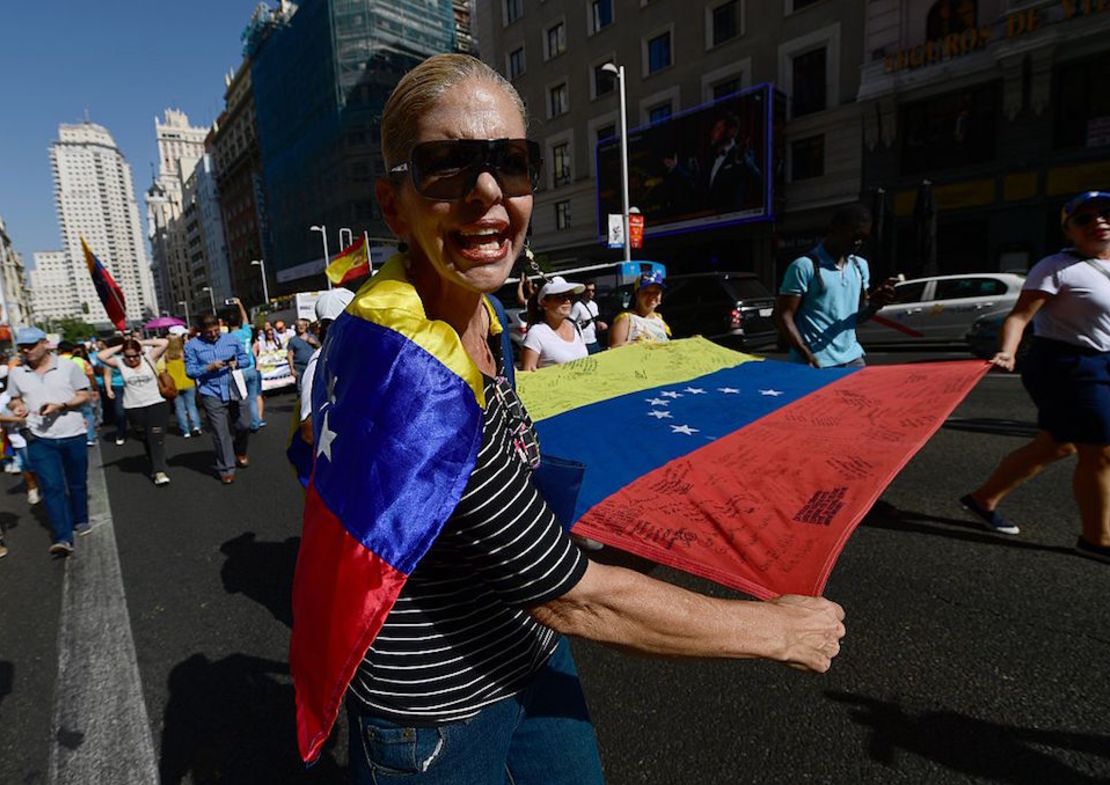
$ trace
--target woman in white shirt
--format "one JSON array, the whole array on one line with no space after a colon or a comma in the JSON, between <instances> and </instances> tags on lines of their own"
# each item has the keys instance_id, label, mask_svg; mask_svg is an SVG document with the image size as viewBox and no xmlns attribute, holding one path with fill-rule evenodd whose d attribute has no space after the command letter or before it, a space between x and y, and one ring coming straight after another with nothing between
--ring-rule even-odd
<instances>
[{"instance_id":1,"label":"woman in white shirt","mask_svg":"<svg viewBox=\"0 0 1110 785\"><path fill-rule=\"evenodd\" d=\"M529 327L523 344L522 359L522 370L529 371L586 357L588 352L578 327L569 317L573 302L573 296L582 293L584 285L568 282L561 277L555 276L541 288L537 300L540 310L539 314L529 316Z\"/></svg>"},{"instance_id":2,"label":"woman in white shirt","mask_svg":"<svg viewBox=\"0 0 1110 785\"><path fill-rule=\"evenodd\" d=\"M161 394L158 385L155 364L166 348L168 341L164 339L149 339L139 342L131 337L120 345L108 348L98 353L98 358L106 365L118 369L124 381L123 406L132 425L143 434L144 449L151 464L152 478L155 485L162 486L170 482L166 469L164 438L169 415L169 406ZM151 348L149 355L144 354L144 346ZM122 361L115 356L121 354Z\"/></svg>"}]
</instances>

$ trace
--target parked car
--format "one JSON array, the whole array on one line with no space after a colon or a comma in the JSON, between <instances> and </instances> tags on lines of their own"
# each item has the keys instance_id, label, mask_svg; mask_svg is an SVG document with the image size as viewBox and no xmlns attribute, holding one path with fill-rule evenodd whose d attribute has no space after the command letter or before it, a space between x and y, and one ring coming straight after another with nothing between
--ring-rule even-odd
<instances>
[{"instance_id":1,"label":"parked car","mask_svg":"<svg viewBox=\"0 0 1110 785\"><path fill-rule=\"evenodd\" d=\"M1001 327L1010 311L1003 311L981 317L974 322L966 335L966 340L972 354L983 359L990 359L999 351ZM1015 361L1016 369L1020 371L1025 357L1029 349L1034 331L1032 321L1026 327L1021 341L1015 354Z\"/></svg>"},{"instance_id":2,"label":"parked car","mask_svg":"<svg viewBox=\"0 0 1110 785\"><path fill-rule=\"evenodd\" d=\"M659 310L677 338L699 335L722 344L745 349L768 348L776 342L777 332L772 316L775 303L775 295L751 272L709 272L673 275L666 278L667 287Z\"/></svg>"},{"instance_id":3,"label":"parked car","mask_svg":"<svg viewBox=\"0 0 1110 785\"><path fill-rule=\"evenodd\" d=\"M914 279L896 284L896 302L881 309L874 318L857 326L857 336L864 346L922 343L963 343L974 322L981 317L998 313L1004 315L1009 312L1019 296L1024 280L1024 275L1012 273L975 273Z\"/></svg>"}]
</instances>

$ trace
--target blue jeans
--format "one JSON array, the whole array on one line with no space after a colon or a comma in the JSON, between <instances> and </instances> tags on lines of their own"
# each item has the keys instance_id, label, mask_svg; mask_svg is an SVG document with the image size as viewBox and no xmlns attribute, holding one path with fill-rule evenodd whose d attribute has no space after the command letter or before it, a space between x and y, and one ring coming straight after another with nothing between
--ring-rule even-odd
<instances>
[{"instance_id":1,"label":"blue jeans","mask_svg":"<svg viewBox=\"0 0 1110 785\"><path fill-rule=\"evenodd\" d=\"M174 409L180 433L184 435L201 428L201 422L196 402L196 387L191 387L179 390L174 402Z\"/></svg>"},{"instance_id":2,"label":"blue jeans","mask_svg":"<svg viewBox=\"0 0 1110 785\"><path fill-rule=\"evenodd\" d=\"M82 407L82 412L85 418L87 431L86 437L88 442L95 442L97 438L96 427L96 415L93 403L89 402Z\"/></svg>"},{"instance_id":3,"label":"blue jeans","mask_svg":"<svg viewBox=\"0 0 1110 785\"><path fill-rule=\"evenodd\" d=\"M88 521L87 476L88 459L84 436L78 435L60 439L36 438L28 440L28 454L31 464L30 470L36 475L52 532L52 542L73 542L74 527Z\"/></svg>"},{"instance_id":4,"label":"blue jeans","mask_svg":"<svg viewBox=\"0 0 1110 785\"><path fill-rule=\"evenodd\" d=\"M353 700L347 702L350 728L349 767L352 782L358 785L488 785L602 785L603 777L597 744L568 643L564 637L550 660L523 692L482 709L477 716L467 720L430 727L407 727L368 713Z\"/></svg>"},{"instance_id":5,"label":"blue jeans","mask_svg":"<svg viewBox=\"0 0 1110 785\"><path fill-rule=\"evenodd\" d=\"M261 424L261 419L259 413L258 398L261 394L261 374L258 367L243 370L247 391L247 400L249 409L250 421L250 429L254 431L259 429Z\"/></svg>"}]
</instances>

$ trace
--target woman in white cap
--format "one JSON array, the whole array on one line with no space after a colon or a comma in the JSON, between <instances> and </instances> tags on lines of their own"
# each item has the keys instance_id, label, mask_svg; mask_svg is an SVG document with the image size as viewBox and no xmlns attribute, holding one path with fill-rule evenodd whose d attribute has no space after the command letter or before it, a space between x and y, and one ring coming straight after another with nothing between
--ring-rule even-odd
<instances>
[{"instance_id":1,"label":"woman in white cap","mask_svg":"<svg viewBox=\"0 0 1110 785\"><path fill-rule=\"evenodd\" d=\"M559 276L555 276L542 287L537 298L539 314L529 314L529 328L524 341L521 361L523 370L530 371L551 365L560 364L588 356L588 351L577 324L569 318L575 296L583 292L585 285L569 282Z\"/></svg>"}]
</instances>

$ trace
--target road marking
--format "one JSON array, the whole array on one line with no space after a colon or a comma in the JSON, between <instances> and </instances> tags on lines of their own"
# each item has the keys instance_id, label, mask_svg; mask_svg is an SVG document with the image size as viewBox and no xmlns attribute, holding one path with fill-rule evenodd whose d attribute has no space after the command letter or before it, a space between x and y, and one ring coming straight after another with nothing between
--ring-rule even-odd
<instances>
[{"instance_id":1,"label":"road marking","mask_svg":"<svg viewBox=\"0 0 1110 785\"><path fill-rule=\"evenodd\" d=\"M89 450L88 484L90 521L95 529L87 536L78 538L76 554L66 562L59 630L59 667L54 700L48 782L52 785L77 785L87 783L112 783L116 785L149 785L159 779L150 725L143 696L99 446Z\"/></svg>"}]
</instances>

